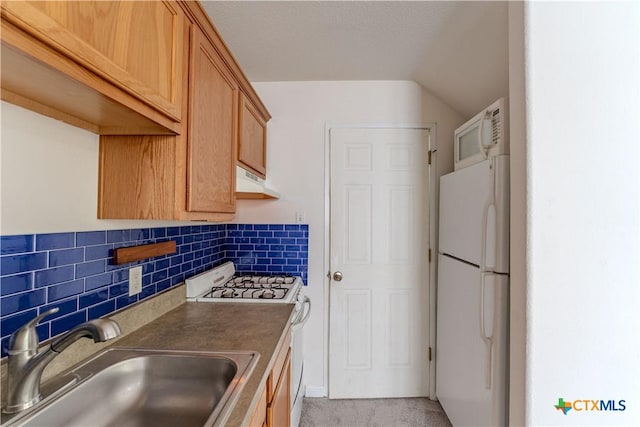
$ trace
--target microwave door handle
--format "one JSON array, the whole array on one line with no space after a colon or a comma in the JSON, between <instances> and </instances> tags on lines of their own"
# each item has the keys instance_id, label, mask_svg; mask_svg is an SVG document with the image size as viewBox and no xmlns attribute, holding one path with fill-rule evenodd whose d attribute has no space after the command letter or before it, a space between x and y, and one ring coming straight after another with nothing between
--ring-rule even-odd
<instances>
[{"instance_id":1,"label":"microwave door handle","mask_svg":"<svg viewBox=\"0 0 640 427\"><path fill-rule=\"evenodd\" d=\"M478 139L479 151L482 155L484 159L488 159L488 153L485 145L483 141L485 119L486 113L480 120L480 122L478 130Z\"/></svg>"},{"instance_id":2,"label":"microwave door handle","mask_svg":"<svg viewBox=\"0 0 640 427\"><path fill-rule=\"evenodd\" d=\"M490 111L485 111L480 121L478 132L479 130L478 141L479 149L485 159L489 158L488 157L488 152L491 145L491 141L484 141L485 133L485 127L489 121L489 126L491 126Z\"/></svg>"}]
</instances>

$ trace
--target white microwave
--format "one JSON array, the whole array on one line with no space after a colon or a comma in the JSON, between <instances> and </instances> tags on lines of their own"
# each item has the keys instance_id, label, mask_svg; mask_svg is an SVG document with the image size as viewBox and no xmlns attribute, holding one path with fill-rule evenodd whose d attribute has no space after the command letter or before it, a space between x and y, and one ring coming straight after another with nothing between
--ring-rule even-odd
<instances>
[{"instance_id":1,"label":"white microwave","mask_svg":"<svg viewBox=\"0 0 640 427\"><path fill-rule=\"evenodd\" d=\"M500 98L464 124L454 132L454 171L463 168L497 155L508 154L508 114L505 98Z\"/></svg>"}]
</instances>

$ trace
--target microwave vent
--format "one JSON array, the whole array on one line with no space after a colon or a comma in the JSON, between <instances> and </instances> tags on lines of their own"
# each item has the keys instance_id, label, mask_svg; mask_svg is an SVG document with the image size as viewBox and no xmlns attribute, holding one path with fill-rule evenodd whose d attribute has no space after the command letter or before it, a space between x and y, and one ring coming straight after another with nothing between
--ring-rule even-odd
<instances>
[{"instance_id":1,"label":"microwave vent","mask_svg":"<svg viewBox=\"0 0 640 427\"><path fill-rule=\"evenodd\" d=\"M491 115L492 131L491 141L493 145L497 145L500 141L502 133L502 116L501 111L498 107L498 109L494 110Z\"/></svg>"}]
</instances>

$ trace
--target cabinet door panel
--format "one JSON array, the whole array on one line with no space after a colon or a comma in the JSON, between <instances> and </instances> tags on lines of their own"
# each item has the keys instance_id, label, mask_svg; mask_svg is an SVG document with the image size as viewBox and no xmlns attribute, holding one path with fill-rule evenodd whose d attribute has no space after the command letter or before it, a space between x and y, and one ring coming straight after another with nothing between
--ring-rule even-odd
<instances>
[{"instance_id":1,"label":"cabinet door panel","mask_svg":"<svg viewBox=\"0 0 640 427\"><path fill-rule=\"evenodd\" d=\"M289 352L285 361L284 368L278 382L273 399L268 407L267 416L267 425L271 427L285 427L290 425L290 352Z\"/></svg>"},{"instance_id":2,"label":"cabinet door panel","mask_svg":"<svg viewBox=\"0 0 640 427\"><path fill-rule=\"evenodd\" d=\"M263 388L262 392L260 396L259 400L253 415L252 416L248 425L250 427L262 427L266 423L267 405L266 392L266 388Z\"/></svg>"},{"instance_id":3,"label":"cabinet door panel","mask_svg":"<svg viewBox=\"0 0 640 427\"><path fill-rule=\"evenodd\" d=\"M194 26L191 48L191 66L189 127L187 211L231 213L235 212L235 144L237 133L237 105L238 89L236 83L210 43L198 26Z\"/></svg>"},{"instance_id":4,"label":"cabinet door panel","mask_svg":"<svg viewBox=\"0 0 640 427\"><path fill-rule=\"evenodd\" d=\"M181 63L183 44L183 31L184 13L177 3L170 1L12 1L2 3L3 17L72 59L178 121L180 120L182 68Z\"/></svg>"},{"instance_id":5,"label":"cabinet door panel","mask_svg":"<svg viewBox=\"0 0 640 427\"><path fill-rule=\"evenodd\" d=\"M240 95L240 123L239 125L240 131L238 147L238 160L257 174L262 177L266 177L266 122L259 114L251 102L242 92Z\"/></svg>"},{"instance_id":6,"label":"cabinet door panel","mask_svg":"<svg viewBox=\"0 0 640 427\"><path fill-rule=\"evenodd\" d=\"M273 399L276 392L275 390L285 368L285 362L290 351L292 330L290 326L286 333L283 343L279 349L273 369L267 380L267 401L271 402Z\"/></svg>"},{"instance_id":7,"label":"cabinet door panel","mask_svg":"<svg viewBox=\"0 0 640 427\"><path fill-rule=\"evenodd\" d=\"M176 144L175 137L169 136L100 136L99 165L98 219L146 219L150 220L173 219L175 168L175 152Z\"/></svg>"}]
</instances>

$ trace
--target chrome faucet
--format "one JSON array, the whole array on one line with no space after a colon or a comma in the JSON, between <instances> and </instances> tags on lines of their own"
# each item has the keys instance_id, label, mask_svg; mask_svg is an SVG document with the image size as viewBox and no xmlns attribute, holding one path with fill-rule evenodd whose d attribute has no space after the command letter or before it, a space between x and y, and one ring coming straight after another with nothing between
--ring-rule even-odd
<instances>
[{"instance_id":1,"label":"chrome faucet","mask_svg":"<svg viewBox=\"0 0 640 427\"><path fill-rule=\"evenodd\" d=\"M91 338L96 342L103 342L118 336L121 332L118 324L112 319L96 319L78 325L54 341L45 349L38 353L39 341L35 326L44 318L59 311L56 307L45 312L33 319L13 333L8 345L7 396L7 404L3 412L9 414L22 411L38 403L41 399L40 384L42 374L47 365L60 353L75 341L83 337Z\"/></svg>"}]
</instances>

